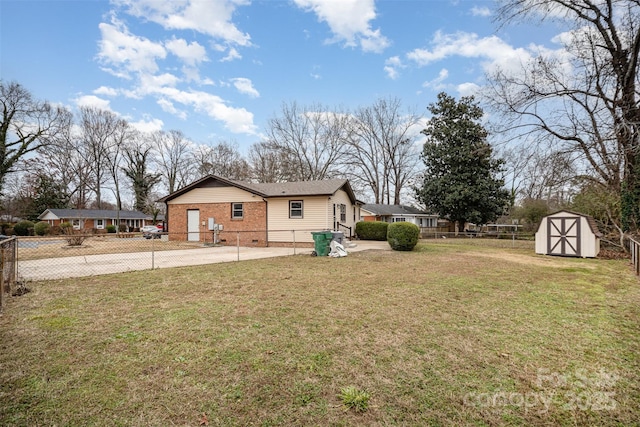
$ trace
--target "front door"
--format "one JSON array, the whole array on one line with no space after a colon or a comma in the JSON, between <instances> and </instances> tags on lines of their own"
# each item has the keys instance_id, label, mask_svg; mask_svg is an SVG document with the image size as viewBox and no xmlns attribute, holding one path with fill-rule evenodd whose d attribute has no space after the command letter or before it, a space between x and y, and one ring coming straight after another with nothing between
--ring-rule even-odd
<instances>
[{"instance_id":1,"label":"front door","mask_svg":"<svg viewBox=\"0 0 640 427\"><path fill-rule=\"evenodd\" d=\"M572 256L580 256L580 217L547 217L547 252L549 255Z\"/></svg>"},{"instance_id":2,"label":"front door","mask_svg":"<svg viewBox=\"0 0 640 427\"><path fill-rule=\"evenodd\" d=\"M187 225L188 241L200 241L199 225L200 219L199 214L199 210L187 210Z\"/></svg>"}]
</instances>

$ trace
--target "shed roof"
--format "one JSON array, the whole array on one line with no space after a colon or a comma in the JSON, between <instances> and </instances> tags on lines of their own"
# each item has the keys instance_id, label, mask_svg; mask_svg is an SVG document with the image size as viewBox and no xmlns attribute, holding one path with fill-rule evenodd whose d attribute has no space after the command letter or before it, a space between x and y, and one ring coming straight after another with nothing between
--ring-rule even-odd
<instances>
[{"instance_id":1,"label":"shed roof","mask_svg":"<svg viewBox=\"0 0 640 427\"><path fill-rule=\"evenodd\" d=\"M597 223L594 218L588 215L581 213L563 209L564 210L559 210L550 214L546 215L543 219L550 216L556 216L557 214L564 213L574 216L584 217L586 219L592 233L599 238L603 236L603 235L598 228ZM542 221L541 221L536 232L539 231L542 224Z\"/></svg>"}]
</instances>

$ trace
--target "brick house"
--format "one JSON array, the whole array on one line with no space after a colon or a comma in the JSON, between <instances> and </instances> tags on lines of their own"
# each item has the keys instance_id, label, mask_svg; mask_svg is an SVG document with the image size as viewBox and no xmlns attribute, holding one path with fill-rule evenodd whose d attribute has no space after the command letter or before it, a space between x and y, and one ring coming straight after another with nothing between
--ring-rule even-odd
<instances>
[{"instance_id":1,"label":"brick house","mask_svg":"<svg viewBox=\"0 0 640 427\"><path fill-rule=\"evenodd\" d=\"M422 228L434 228L438 227L439 218L437 214L433 214L410 206L400 205L376 204L364 204L361 209L361 221L379 221L392 223L395 222L410 222L417 225Z\"/></svg>"},{"instance_id":2,"label":"brick house","mask_svg":"<svg viewBox=\"0 0 640 427\"><path fill-rule=\"evenodd\" d=\"M204 242L211 242L218 238L218 242L232 244L239 242L242 246L288 246L295 242L309 245L313 243L312 231L329 230L342 231L348 238L355 233L355 224L360 218L359 206L348 181L343 179L316 181L276 183L253 183L231 180L213 175L209 175L161 199L166 204L167 224L170 239Z\"/></svg>"},{"instance_id":3,"label":"brick house","mask_svg":"<svg viewBox=\"0 0 640 427\"><path fill-rule=\"evenodd\" d=\"M152 217L140 211L110 210L90 209L47 209L37 218L41 221L45 221L52 226L58 226L62 223L67 222L71 223L74 229L78 230L95 231L105 230L107 225L116 225L117 227L118 222L127 226L128 230L134 231L139 229L145 225L151 224L155 224Z\"/></svg>"}]
</instances>

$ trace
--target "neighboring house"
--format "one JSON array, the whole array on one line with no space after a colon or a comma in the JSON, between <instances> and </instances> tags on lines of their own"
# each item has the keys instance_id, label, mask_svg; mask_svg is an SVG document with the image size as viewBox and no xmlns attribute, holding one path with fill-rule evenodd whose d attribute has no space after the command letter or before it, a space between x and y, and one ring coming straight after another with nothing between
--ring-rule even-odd
<instances>
[{"instance_id":1,"label":"neighboring house","mask_svg":"<svg viewBox=\"0 0 640 427\"><path fill-rule=\"evenodd\" d=\"M402 205L372 204L364 204L361 208L361 220L364 221L400 222L410 222L417 225L422 228L434 228L439 226L438 221L438 215L429 213L413 207Z\"/></svg>"},{"instance_id":2,"label":"neighboring house","mask_svg":"<svg viewBox=\"0 0 640 427\"><path fill-rule=\"evenodd\" d=\"M170 239L196 241L212 241L214 228L222 226L221 239L235 245L238 237L242 246L285 246L294 243L313 243L312 231L331 230L343 231L348 238L355 233L355 224L360 216L359 205L348 181L343 179L316 181L276 183L251 183L232 180L213 175L209 175L161 199L166 204L167 222Z\"/></svg>"},{"instance_id":3,"label":"neighboring house","mask_svg":"<svg viewBox=\"0 0 640 427\"><path fill-rule=\"evenodd\" d=\"M117 226L118 221L122 224L126 225L129 230L133 230L138 229L148 224L154 224L152 217L140 211L126 211L83 209L46 209L37 219L47 222L52 226L58 226L62 223L67 222L71 223L74 229L79 230L105 230L107 225L113 225Z\"/></svg>"}]
</instances>

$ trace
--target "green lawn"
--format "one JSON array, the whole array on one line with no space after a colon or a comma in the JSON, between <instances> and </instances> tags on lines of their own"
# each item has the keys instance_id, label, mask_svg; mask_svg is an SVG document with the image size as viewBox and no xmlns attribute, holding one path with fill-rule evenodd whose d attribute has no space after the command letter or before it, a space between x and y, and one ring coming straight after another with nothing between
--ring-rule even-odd
<instances>
[{"instance_id":1,"label":"green lawn","mask_svg":"<svg viewBox=\"0 0 640 427\"><path fill-rule=\"evenodd\" d=\"M272 425L636 425L640 415L640 286L627 261L553 258L533 255L532 244L494 241L450 240L423 243L412 253L364 251L339 259L297 256L28 284L33 292L11 299L0 318L0 425L121 425L125 426ZM371 396L365 410L347 409L340 397L341 390L350 386Z\"/></svg>"}]
</instances>

